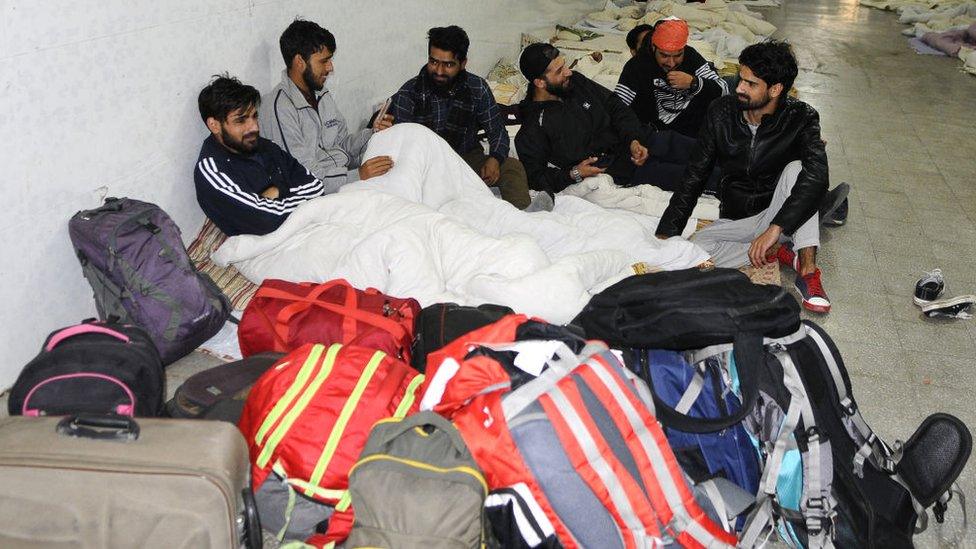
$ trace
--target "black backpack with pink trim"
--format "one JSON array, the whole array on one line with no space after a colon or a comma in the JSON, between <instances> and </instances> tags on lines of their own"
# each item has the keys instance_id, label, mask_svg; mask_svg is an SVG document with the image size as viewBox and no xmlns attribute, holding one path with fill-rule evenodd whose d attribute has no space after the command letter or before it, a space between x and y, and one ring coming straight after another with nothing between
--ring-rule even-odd
<instances>
[{"instance_id":1,"label":"black backpack with pink trim","mask_svg":"<svg viewBox=\"0 0 976 549\"><path fill-rule=\"evenodd\" d=\"M25 366L11 390L7 406L10 415L36 416L87 413L108 413L129 416L159 416L163 409L164 373L159 353L145 330L133 325L88 320L80 324L56 330L47 337L40 353Z\"/></svg>"}]
</instances>

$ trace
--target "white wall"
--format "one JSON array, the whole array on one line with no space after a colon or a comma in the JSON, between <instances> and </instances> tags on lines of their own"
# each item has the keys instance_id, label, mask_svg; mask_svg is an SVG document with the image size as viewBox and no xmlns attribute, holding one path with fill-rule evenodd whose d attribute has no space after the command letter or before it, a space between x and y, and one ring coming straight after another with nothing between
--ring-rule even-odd
<instances>
[{"instance_id":1,"label":"white wall","mask_svg":"<svg viewBox=\"0 0 976 549\"><path fill-rule=\"evenodd\" d=\"M67 221L76 211L98 206L104 196L128 196L157 203L170 213L190 240L204 220L193 194L192 169L206 131L197 113L196 95L214 73L227 71L265 92L278 81L282 64L276 40L295 15L317 22L337 35L336 71L328 83L351 126L363 123L368 109L417 72L426 58L426 28L454 23L465 27L472 41L469 69L483 75L501 55L515 55L521 31L568 19L604 4L599 0L0 0L0 191L5 203L0 220L0 310L1 388L9 387L50 331L94 315L93 300L68 240Z\"/></svg>"}]
</instances>

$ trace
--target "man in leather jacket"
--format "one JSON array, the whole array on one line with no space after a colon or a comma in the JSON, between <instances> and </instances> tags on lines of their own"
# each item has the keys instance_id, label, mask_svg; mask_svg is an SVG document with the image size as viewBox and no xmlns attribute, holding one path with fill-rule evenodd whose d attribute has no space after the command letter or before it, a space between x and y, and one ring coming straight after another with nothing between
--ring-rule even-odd
<instances>
[{"instance_id":1,"label":"man in leather jacket","mask_svg":"<svg viewBox=\"0 0 976 549\"><path fill-rule=\"evenodd\" d=\"M679 235L685 227L709 174L718 162L723 177L719 185L720 219L693 236L693 240L711 254L717 266L739 267L750 263L758 267L775 260L797 270L796 285L806 309L816 312L828 312L831 307L816 264L816 251L820 244L818 210L828 190L828 164L817 111L810 106L787 95L798 72L797 63L787 43L770 41L747 47L740 56L740 81L735 96L721 97L712 103L680 189L675 192L657 228L658 236L664 238Z\"/></svg>"}]
</instances>

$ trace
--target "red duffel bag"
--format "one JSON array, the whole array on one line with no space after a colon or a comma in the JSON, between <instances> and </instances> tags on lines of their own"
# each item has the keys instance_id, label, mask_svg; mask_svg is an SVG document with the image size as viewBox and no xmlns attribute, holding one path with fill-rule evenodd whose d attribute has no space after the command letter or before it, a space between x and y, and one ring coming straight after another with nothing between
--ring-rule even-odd
<instances>
[{"instance_id":1,"label":"red duffel bag","mask_svg":"<svg viewBox=\"0 0 976 549\"><path fill-rule=\"evenodd\" d=\"M390 356L409 362L409 354L414 332L414 322L421 308L418 302L411 298L397 298L386 295L373 288L358 290L342 279L321 283L296 283L275 279L267 279L262 284L243 313L238 330L240 349L244 357L263 352L290 352L307 343L355 345L383 351Z\"/></svg>"}]
</instances>

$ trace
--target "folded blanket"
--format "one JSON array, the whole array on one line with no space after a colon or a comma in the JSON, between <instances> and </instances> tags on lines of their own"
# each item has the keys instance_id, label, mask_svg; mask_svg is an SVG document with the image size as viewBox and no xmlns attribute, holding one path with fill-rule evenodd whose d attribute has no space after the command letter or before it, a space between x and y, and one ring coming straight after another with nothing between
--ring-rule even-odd
<instances>
[{"instance_id":1,"label":"folded blanket","mask_svg":"<svg viewBox=\"0 0 976 549\"><path fill-rule=\"evenodd\" d=\"M639 185L631 187L620 187L614 184L610 176L603 174L585 179L582 183L571 185L558 194L557 197L570 196L578 197L606 208L621 209L658 218L663 215L673 193L651 185ZM696 219L707 220L719 219L719 201L716 197L704 196L699 199L684 235L688 237L696 225Z\"/></svg>"},{"instance_id":2,"label":"folded blanket","mask_svg":"<svg viewBox=\"0 0 976 549\"><path fill-rule=\"evenodd\" d=\"M469 305L493 302L558 323L569 322L595 293L634 271L632 265L640 262L667 270L686 268L705 262L707 254L692 243L676 237L663 242L652 236L659 219L626 211L608 210L575 197L559 197L552 212L525 213L493 197L489 189L445 142L423 126L404 123L374 135L364 156L390 155L395 167L385 175L344 187L339 193L315 199L297 208L279 229L265 236L243 235L228 239L213 256L218 265L232 264L255 283L270 277L296 281L323 281L341 277L358 287L373 286L390 295L415 297L423 306L448 300Z\"/></svg>"},{"instance_id":3,"label":"folded blanket","mask_svg":"<svg viewBox=\"0 0 976 549\"><path fill-rule=\"evenodd\" d=\"M976 22L965 29L954 30L938 33L927 33L921 37L922 41L933 48L953 57L957 56L962 47L976 48Z\"/></svg>"}]
</instances>

